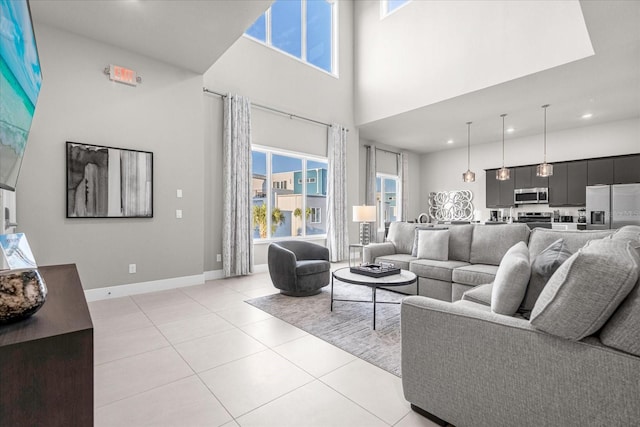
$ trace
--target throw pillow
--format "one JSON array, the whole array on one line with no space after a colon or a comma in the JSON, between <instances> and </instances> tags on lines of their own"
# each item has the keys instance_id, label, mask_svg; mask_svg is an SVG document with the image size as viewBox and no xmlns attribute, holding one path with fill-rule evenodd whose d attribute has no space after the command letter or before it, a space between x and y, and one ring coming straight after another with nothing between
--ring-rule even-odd
<instances>
[{"instance_id":1,"label":"throw pillow","mask_svg":"<svg viewBox=\"0 0 640 427\"><path fill-rule=\"evenodd\" d=\"M443 230L436 232L425 230L419 230L418 246L418 250L417 254L418 258L444 261L448 260L449 238L449 230Z\"/></svg>"},{"instance_id":2,"label":"throw pillow","mask_svg":"<svg viewBox=\"0 0 640 427\"><path fill-rule=\"evenodd\" d=\"M561 238L555 241L534 258L531 267L531 276L520 311L525 318L529 318L530 313L534 306L540 294L551 277L562 263L570 257L571 253L566 245L565 240Z\"/></svg>"},{"instance_id":3,"label":"throw pillow","mask_svg":"<svg viewBox=\"0 0 640 427\"><path fill-rule=\"evenodd\" d=\"M414 236L413 246L412 249L411 256L416 257L417 257L419 232L421 230L435 231L446 230L446 228L423 227L418 227L415 229Z\"/></svg>"},{"instance_id":4,"label":"throw pillow","mask_svg":"<svg viewBox=\"0 0 640 427\"><path fill-rule=\"evenodd\" d=\"M600 339L603 344L635 355L640 357L640 279L633 290L611 317L606 323L600 332Z\"/></svg>"},{"instance_id":5,"label":"throw pillow","mask_svg":"<svg viewBox=\"0 0 640 427\"><path fill-rule=\"evenodd\" d=\"M550 334L573 340L579 340L594 333L600 329L636 284L640 262L638 254L628 241L621 240L601 239L591 241L568 259L558 268L544 288L533 308L530 323L536 328Z\"/></svg>"},{"instance_id":6,"label":"throw pillow","mask_svg":"<svg viewBox=\"0 0 640 427\"><path fill-rule=\"evenodd\" d=\"M500 263L494 280L491 298L491 310L496 313L511 316L515 314L523 300L530 277L531 269L529 258L529 252L526 243L522 242L518 242L507 251Z\"/></svg>"}]
</instances>

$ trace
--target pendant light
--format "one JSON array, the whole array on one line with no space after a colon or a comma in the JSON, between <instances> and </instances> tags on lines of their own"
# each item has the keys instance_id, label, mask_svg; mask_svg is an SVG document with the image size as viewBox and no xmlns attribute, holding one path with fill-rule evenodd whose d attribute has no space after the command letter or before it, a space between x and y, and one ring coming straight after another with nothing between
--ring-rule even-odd
<instances>
[{"instance_id":1,"label":"pendant light","mask_svg":"<svg viewBox=\"0 0 640 427\"><path fill-rule=\"evenodd\" d=\"M468 127L468 170L464 173L462 174L464 183L465 182L474 182L475 180L475 173L470 170L470 126L473 122L466 122L466 123Z\"/></svg>"},{"instance_id":2,"label":"pendant light","mask_svg":"<svg viewBox=\"0 0 640 427\"><path fill-rule=\"evenodd\" d=\"M544 109L544 154L543 163L538 165L536 171L536 175L540 177L547 177L553 175L553 165L546 162L546 111L550 104L546 104L541 107Z\"/></svg>"},{"instance_id":3,"label":"pendant light","mask_svg":"<svg viewBox=\"0 0 640 427\"><path fill-rule=\"evenodd\" d=\"M501 114L502 120L502 168L496 171L496 179L501 181L510 180L510 169L506 168L505 167L504 145L505 125L505 116L508 114Z\"/></svg>"}]
</instances>

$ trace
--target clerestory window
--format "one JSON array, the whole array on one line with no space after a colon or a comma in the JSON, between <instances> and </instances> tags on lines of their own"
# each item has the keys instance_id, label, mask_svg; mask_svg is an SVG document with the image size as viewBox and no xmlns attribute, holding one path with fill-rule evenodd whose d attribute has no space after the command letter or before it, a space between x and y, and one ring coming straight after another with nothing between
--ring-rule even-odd
<instances>
[{"instance_id":1,"label":"clerestory window","mask_svg":"<svg viewBox=\"0 0 640 427\"><path fill-rule=\"evenodd\" d=\"M337 6L335 1L321 0L276 0L266 12L257 19L245 33L249 37L332 74L337 75Z\"/></svg>"}]
</instances>

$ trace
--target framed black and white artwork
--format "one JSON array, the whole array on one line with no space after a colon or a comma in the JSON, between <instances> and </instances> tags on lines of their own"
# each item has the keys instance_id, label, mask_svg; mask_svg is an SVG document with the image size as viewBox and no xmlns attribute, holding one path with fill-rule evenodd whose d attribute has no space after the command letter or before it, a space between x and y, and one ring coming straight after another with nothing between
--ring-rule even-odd
<instances>
[{"instance_id":1,"label":"framed black and white artwork","mask_svg":"<svg viewBox=\"0 0 640 427\"><path fill-rule=\"evenodd\" d=\"M153 218L153 153L149 152L70 142L66 143L67 192L67 218Z\"/></svg>"}]
</instances>

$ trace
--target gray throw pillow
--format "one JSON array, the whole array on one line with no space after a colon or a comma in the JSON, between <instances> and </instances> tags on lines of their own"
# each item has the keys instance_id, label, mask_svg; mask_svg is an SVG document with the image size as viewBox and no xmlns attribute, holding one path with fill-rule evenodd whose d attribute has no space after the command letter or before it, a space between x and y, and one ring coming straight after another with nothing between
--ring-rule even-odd
<instances>
[{"instance_id":1,"label":"gray throw pillow","mask_svg":"<svg viewBox=\"0 0 640 427\"><path fill-rule=\"evenodd\" d=\"M507 251L500 263L493 283L493 287L491 297L491 310L496 313L511 316L515 314L523 300L530 277L531 269L529 258L529 252L527 246L524 242L518 242Z\"/></svg>"},{"instance_id":2,"label":"gray throw pillow","mask_svg":"<svg viewBox=\"0 0 640 427\"><path fill-rule=\"evenodd\" d=\"M604 326L600 332L600 339L603 344L635 355L640 357L640 280L632 291Z\"/></svg>"},{"instance_id":3,"label":"gray throw pillow","mask_svg":"<svg viewBox=\"0 0 640 427\"><path fill-rule=\"evenodd\" d=\"M573 340L579 340L596 332L601 328L637 283L640 260L638 254L628 241L621 240L601 239L591 241L568 259L558 268L542 291L533 309L530 322L535 328L554 335Z\"/></svg>"},{"instance_id":4,"label":"gray throw pillow","mask_svg":"<svg viewBox=\"0 0 640 427\"><path fill-rule=\"evenodd\" d=\"M551 277L560 266L565 261L572 255L566 244L562 238L555 241L534 258L531 264L531 275L524 299L519 311L522 313L525 318L529 318L530 313L534 306L540 294Z\"/></svg>"},{"instance_id":5,"label":"gray throw pillow","mask_svg":"<svg viewBox=\"0 0 640 427\"><path fill-rule=\"evenodd\" d=\"M413 247L412 248L411 256L416 257L417 257L418 247L418 243L419 231L422 230L430 230L428 231L434 230L432 231L446 230L446 228L421 227L417 227L415 230L414 235Z\"/></svg>"},{"instance_id":6,"label":"gray throw pillow","mask_svg":"<svg viewBox=\"0 0 640 427\"><path fill-rule=\"evenodd\" d=\"M445 261L448 260L449 240L449 230L444 230L437 232L426 230L419 230L418 247L417 258Z\"/></svg>"}]
</instances>

